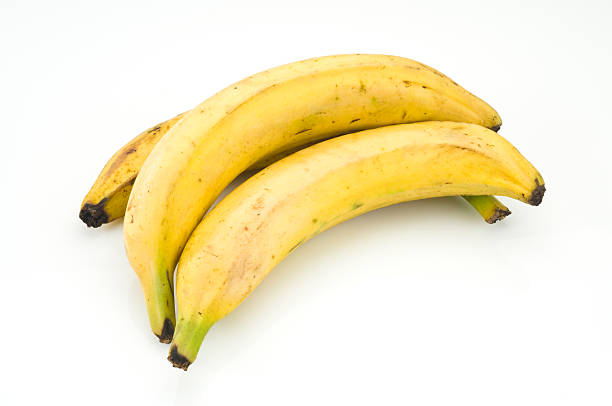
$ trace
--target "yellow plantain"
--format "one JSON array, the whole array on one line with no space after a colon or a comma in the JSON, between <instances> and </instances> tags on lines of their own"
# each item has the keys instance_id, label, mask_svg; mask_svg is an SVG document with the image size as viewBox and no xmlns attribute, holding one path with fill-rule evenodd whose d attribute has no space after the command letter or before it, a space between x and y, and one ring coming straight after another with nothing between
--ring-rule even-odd
<instances>
[{"instance_id":1,"label":"yellow plantain","mask_svg":"<svg viewBox=\"0 0 612 406\"><path fill-rule=\"evenodd\" d=\"M148 129L137 136L113 155L101 172L82 203L79 215L80 219L89 227L98 227L123 216L133 184L144 162L153 148L167 131L187 113L183 113L173 118Z\"/></svg>"},{"instance_id":2,"label":"yellow plantain","mask_svg":"<svg viewBox=\"0 0 612 406\"><path fill-rule=\"evenodd\" d=\"M177 278L178 321L169 356L174 366L186 369L195 359L203 338L212 325L236 308L280 261L302 243L328 228L361 214L399 202L450 195L504 195L535 206L541 202L545 189L543 180L539 173L511 144L496 133L478 125L444 122L420 123L390 126L343 136L309 147L270 166L248 180L232 192L213 209L193 232L180 259Z\"/></svg>"},{"instance_id":3,"label":"yellow plantain","mask_svg":"<svg viewBox=\"0 0 612 406\"><path fill-rule=\"evenodd\" d=\"M474 123L497 130L501 124L499 116L491 107L436 70L414 61L399 57L380 55L338 55L307 60L282 66L254 75L221 91L185 115L157 144L145 162L134 184L127 207L124 229L125 245L129 261L139 277L145 296L152 331L164 342L169 342L174 330L173 274L179 256L190 234L221 191L238 175L256 162L312 142L351 132L393 124L432 120L443 120Z\"/></svg>"},{"instance_id":4,"label":"yellow plantain","mask_svg":"<svg viewBox=\"0 0 612 406\"><path fill-rule=\"evenodd\" d=\"M186 113L182 113L178 116L157 125L138 135L114 154L105 166L81 204L79 216L87 226L96 228L124 216L132 186L138 173L147 156L162 136ZM504 218L512 212L493 196L482 196L477 198L466 197L466 201L475 208L485 221L491 224ZM299 147L262 160L255 163L247 172L259 170L306 146Z\"/></svg>"}]
</instances>

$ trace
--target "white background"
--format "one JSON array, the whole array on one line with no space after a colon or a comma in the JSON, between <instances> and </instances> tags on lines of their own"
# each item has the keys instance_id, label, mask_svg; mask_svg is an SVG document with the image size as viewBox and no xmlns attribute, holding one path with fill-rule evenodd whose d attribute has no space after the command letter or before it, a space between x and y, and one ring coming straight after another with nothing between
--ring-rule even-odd
<instances>
[{"instance_id":1,"label":"white background","mask_svg":"<svg viewBox=\"0 0 612 406\"><path fill-rule=\"evenodd\" d=\"M342 404L483 405L612 405L612 275L610 269L610 153L612 8L608 0L574 1L308 1L292 7L288 1L206 1L161 5L154 2L131 3L0 0L0 65L2 258L0 404L287 405ZM248 75L280 64L316 56L352 52L393 54L412 58L439 69L494 106L505 121L501 132L542 172L548 189L542 205L536 208L503 198L514 213L502 223L487 226L460 198L448 198L402 204L365 215L326 231L291 254L236 311L216 325L207 336L196 363L185 373L166 362L167 348L150 333L139 284L124 255L121 221L97 230L87 229L77 217L81 200L111 153L143 129L190 108L222 88Z\"/></svg>"}]
</instances>

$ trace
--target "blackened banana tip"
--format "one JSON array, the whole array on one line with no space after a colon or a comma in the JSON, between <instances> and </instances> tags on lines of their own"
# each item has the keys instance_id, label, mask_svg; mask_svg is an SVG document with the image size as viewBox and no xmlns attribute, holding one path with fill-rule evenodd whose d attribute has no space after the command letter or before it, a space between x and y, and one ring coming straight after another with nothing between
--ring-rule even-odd
<instances>
[{"instance_id":1,"label":"blackened banana tip","mask_svg":"<svg viewBox=\"0 0 612 406\"><path fill-rule=\"evenodd\" d=\"M177 347L173 345L171 348L170 353L168 357L168 359L172 364L175 368L179 368L184 370L186 372L191 363L186 357L179 353Z\"/></svg>"},{"instance_id":2,"label":"blackened banana tip","mask_svg":"<svg viewBox=\"0 0 612 406\"><path fill-rule=\"evenodd\" d=\"M162 343L169 344L172 340L174 333L174 325L171 321L170 319L166 318L163 325L161 333L162 334L156 335Z\"/></svg>"},{"instance_id":3,"label":"blackened banana tip","mask_svg":"<svg viewBox=\"0 0 612 406\"><path fill-rule=\"evenodd\" d=\"M528 202L530 205L537 206L542 202L546 189L544 185L545 184L539 184L539 183L538 179L535 180L536 186L536 187L532 192Z\"/></svg>"},{"instance_id":4,"label":"blackened banana tip","mask_svg":"<svg viewBox=\"0 0 612 406\"><path fill-rule=\"evenodd\" d=\"M507 209L503 209L498 207L497 209L496 207L494 214L486 220L487 223L492 224L493 224L503 219L511 214L511 211Z\"/></svg>"},{"instance_id":5,"label":"blackened banana tip","mask_svg":"<svg viewBox=\"0 0 612 406\"><path fill-rule=\"evenodd\" d=\"M105 210L105 204L107 199L106 198L95 204L89 203L85 203L81 209L79 214L79 218L89 227L97 228L104 224L108 223L109 217Z\"/></svg>"}]
</instances>

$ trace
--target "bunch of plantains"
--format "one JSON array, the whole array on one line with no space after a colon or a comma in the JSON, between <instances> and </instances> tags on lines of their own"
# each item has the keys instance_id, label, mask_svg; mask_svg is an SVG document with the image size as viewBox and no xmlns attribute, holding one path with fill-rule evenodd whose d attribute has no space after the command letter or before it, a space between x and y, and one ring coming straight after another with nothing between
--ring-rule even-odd
<instances>
[{"instance_id":1,"label":"bunch of plantains","mask_svg":"<svg viewBox=\"0 0 612 406\"><path fill-rule=\"evenodd\" d=\"M81 205L80 218L92 228L124 216L124 237L128 257L142 284L151 327L162 342L171 344L169 359L175 367L186 369L194 361L203 339L213 324L234 310L280 261L303 242L337 224L364 213L399 202L444 196L463 196L489 224L502 219L511 212L493 196L507 196L535 206L541 203L545 189L541 175L509 142L497 134L502 120L493 108L438 71L420 63L400 57L380 55L338 55L312 59L281 66L253 75L219 92L191 110L145 131L119 150L106 165ZM223 189L245 170L264 168L237 188L203 217ZM178 314L175 318L173 279L176 267Z\"/></svg>"}]
</instances>

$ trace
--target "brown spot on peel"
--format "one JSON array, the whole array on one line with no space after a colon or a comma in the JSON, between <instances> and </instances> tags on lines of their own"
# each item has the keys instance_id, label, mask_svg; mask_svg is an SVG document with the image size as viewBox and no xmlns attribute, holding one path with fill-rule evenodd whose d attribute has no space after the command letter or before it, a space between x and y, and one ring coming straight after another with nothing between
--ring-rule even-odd
<instances>
[{"instance_id":1,"label":"brown spot on peel","mask_svg":"<svg viewBox=\"0 0 612 406\"><path fill-rule=\"evenodd\" d=\"M171 275L169 270L166 270L166 275L170 290L172 291L172 294L174 294L173 289L173 283Z\"/></svg>"},{"instance_id":2,"label":"brown spot on peel","mask_svg":"<svg viewBox=\"0 0 612 406\"><path fill-rule=\"evenodd\" d=\"M359 92L361 93L365 93L363 94L367 93L367 90L364 82L360 80L360 85Z\"/></svg>"}]
</instances>

